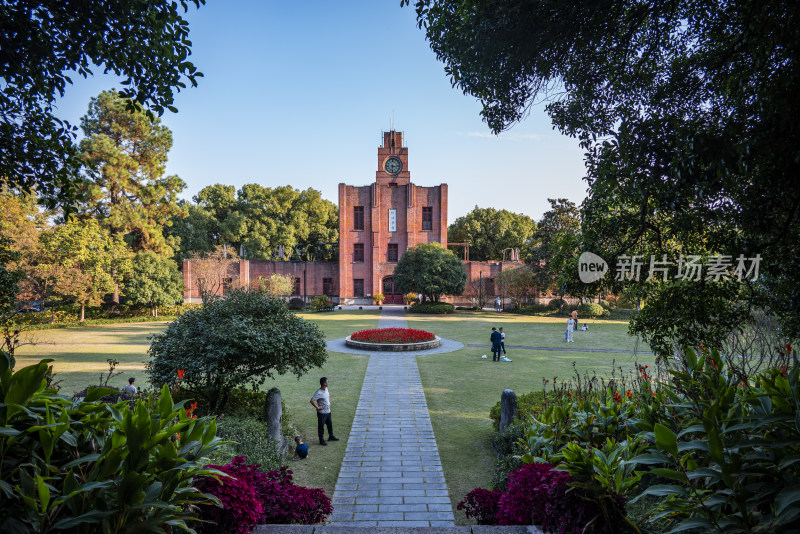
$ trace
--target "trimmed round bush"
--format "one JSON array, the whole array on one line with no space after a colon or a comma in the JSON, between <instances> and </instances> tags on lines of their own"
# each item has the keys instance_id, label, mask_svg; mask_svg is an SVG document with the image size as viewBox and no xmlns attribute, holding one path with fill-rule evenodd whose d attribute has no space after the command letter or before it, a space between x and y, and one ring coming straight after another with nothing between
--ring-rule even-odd
<instances>
[{"instance_id":1,"label":"trimmed round bush","mask_svg":"<svg viewBox=\"0 0 800 534\"><path fill-rule=\"evenodd\" d=\"M609 301L604 299L601 299L599 302L600 306L602 306L605 310L609 310L613 309L613 307Z\"/></svg>"},{"instance_id":2,"label":"trimmed round bush","mask_svg":"<svg viewBox=\"0 0 800 534\"><path fill-rule=\"evenodd\" d=\"M607 311L599 304L591 302L581 304L578 308L578 312L579 316L587 317L591 318L598 317L602 316L604 311Z\"/></svg>"},{"instance_id":3,"label":"trimmed round bush","mask_svg":"<svg viewBox=\"0 0 800 534\"><path fill-rule=\"evenodd\" d=\"M427 301L425 302L421 302L413 305L409 308L409 312L416 313L439 314L445 314L454 313L455 308L452 304L443 302L433 302Z\"/></svg>"},{"instance_id":4,"label":"trimmed round bush","mask_svg":"<svg viewBox=\"0 0 800 534\"><path fill-rule=\"evenodd\" d=\"M304 302L302 298L294 297L295 298L291 298L288 302L288 307L293 310L299 310L303 309L304 305Z\"/></svg>"},{"instance_id":5,"label":"trimmed round bush","mask_svg":"<svg viewBox=\"0 0 800 534\"><path fill-rule=\"evenodd\" d=\"M559 310L563 308L566 304L566 302L564 299L557 298L555 299L550 300L547 306L551 309L555 310Z\"/></svg>"}]
</instances>

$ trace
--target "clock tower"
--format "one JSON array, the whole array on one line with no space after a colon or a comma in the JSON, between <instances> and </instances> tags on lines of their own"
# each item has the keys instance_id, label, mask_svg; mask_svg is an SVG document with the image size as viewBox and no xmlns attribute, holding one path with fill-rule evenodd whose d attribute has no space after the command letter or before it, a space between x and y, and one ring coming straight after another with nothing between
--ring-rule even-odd
<instances>
[{"instance_id":1,"label":"clock tower","mask_svg":"<svg viewBox=\"0 0 800 534\"><path fill-rule=\"evenodd\" d=\"M408 148L403 146L403 133L392 130L388 132L383 132L383 145L378 148L378 169L376 172L376 183L383 185L393 184L400 185L410 184L410 173L408 169Z\"/></svg>"},{"instance_id":2,"label":"clock tower","mask_svg":"<svg viewBox=\"0 0 800 534\"><path fill-rule=\"evenodd\" d=\"M408 148L403 145L403 134L393 129L382 134L382 146L378 147L377 169L374 183L366 186L352 186L339 183L339 287L340 303L353 304L370 304L374 294L382 293L386 298L386 303L402 304L402 297L393 286L393 274L397 263L407 249L421 243L437 242L447 247L447 184L425 188L411 183L408 165Z\"/></svg>"}]
</instances>

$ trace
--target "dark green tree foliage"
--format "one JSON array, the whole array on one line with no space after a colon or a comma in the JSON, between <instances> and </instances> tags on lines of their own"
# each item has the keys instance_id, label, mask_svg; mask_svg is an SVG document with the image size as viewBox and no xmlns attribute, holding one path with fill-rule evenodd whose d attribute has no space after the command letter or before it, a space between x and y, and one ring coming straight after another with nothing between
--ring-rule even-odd
<instances>
[{"instance_id":1,"label":"dark green tree foliage","mask_svg":"<svg viewBox=\"0 0 800 534\"><path fill-rule=\"evenodd\" d=\"M179 205L177 195L185 188L185 183L176 175L164 176L167 154L172 145L172 133L157 119L144 113L141 106L122 98L115 91L104 91L90 102L88 113L82 119L81 125L86 137L80 144L88 178L81 186L82 199L78 209L82 216L95 218L114 235L126 236L134 251L151 250L163 255L171 255L175 239L165 239L163 228L172 217L186 216L186 209Z\"/></svg>"},{"instance_id":2,"label":"dark green tree foliage","mask_svg":"<svg viewBox=\"0 0 800 534\"><path fill-rule=\"evenodd\" d=\"M798 58L800 54L800 3L776 0L637 2L626 0L575 3L552 0L499 0L495 2L420 0L416 3L418 20L455 86L481 100L483 118L495 133L520 120L535 101L544 99L555 126L563 133L577 138L586 152L587 181L590 188L584 211L585 242L609 261L621 254L721 254L732 258L761 256L760 277L757 283L740 283L731 291L729 284L706 280L686 288L655 284L639 288L654 311L671 308L685 335L700 335L711 322L729 329L739 326L746 314L733 310L735 303L765 308L781 318L784 331L790 336L800 333L800 259L795 249L800 236L800 111ZM637 318L642 333L650 334L660 329L655 315Z\"/></svg>"},{"instance_id":3,"label":"dark green tree foliage","mask_svg":"<svg viewBox=\"0 0 800 534\"><path fill-rule=\"evenodd\" d=\"M269 378L291 372L300 377L312 368L322 366L326 360L326 347L324 335L317 326L291 313L283 300L265 296L261 292L232 291L227 297L210 301L201 308L189 311L170 324L163 333L154 335L152 344L148 351L152 361L146 364L151 383L155 386L165 383L173 386L178 379L178 370L184 371L181 387L202 399L213 413L222 413L231 390L248 386L257 389Z\"/></svg>"},{"instance_id":4,"label":"dark green tree foliage","mask_svg":"<svg viewBox=\"0 0 800 534\"><path fill-rule=\"evenodd\" d=\"M184 287L182 276L173 260L158 255L151 251L145 251L136 254L133 259L130 277L126 282L126 295L128 304L147 306L151 309L153 316L157 315L158 306L172 305L182 300Z\"/></svg>"},{"instance_id":5,"label":"dark green tree foliage","mask_svg":"<svg viewBox=\"0 0 800 534\"><path fill-rule=\"evenodd\" d=\"M35 189L41 200L51 206L60 203L70 207L76 196L80 165L79 153L74 143L76 128L56 116L53 104L63 95L73 73L86 78L97 68L122 76L122 95L161 115L165 109L173 110L174 93L186 87L186 81L195 86L198 77L202 76L188 60L191 45L187 21L182 16L191 4L199 8L206 0L89 0L61 0L57 2L20 0L3 3L0 7L0 183L28 192Z\"/></svg>"},{"instance_id":6,"label":"dark green tree foliage","mask_svg":"<svg viewBox=\"0 0 800 534\"><path fill-rule=\"evenodd\" d=\"M320 192L310 188L303 191L287 186L270 188L255 184L247 184L238 191L232 186L217 184L202 189L194 198L195 205L190 206L187 219L174 219L174 227L169 230L170 234L180 238L182 244L179 256L181 260L190 257L193 252L206 252L214 249L215 245L227 245L233 247L241 257L248 259L281 259L278 252L280 247L283 251L283 259L316 260L334 260L337 256L336 247L320 243L336 243L338 239L338 209L335 204L322 198Z\"/></svg>"},{"instance_id":7,"label":"dark green tree foliage","mask_svg":"<svg viewBox=\"0 0 800 534\"><path fill-rule=\"evenodd\" d=\"M568 291L572 293L582 288L573 281L577 278L577 260L580 253L578 247L581 231L581 222L580 213L576 205L567 199L548 199L552 208L543 214L530 241L531 245L527 252L527 259L534 273L537 287L541 291L553 291L562 295Z\"/></svg>"},{"instance_id":8,"label":"dark green tree foliage","mask_svg":"<svg viewBox=\"0 0 800 534\"><path fill-rule=\"evenodd\" d=\"M503 259L503 250L509 248L523 249L533 233L536 226L532 219L526 215L512 213L506 210L497 210L493 208L480 208L476 206L471 212L464 216L456 219L448 228L448 242L464 242L469 243L469 260L479 261L498 260Z\"/></svg>"},{"instance_id":9,"label":"dark green tree foliage","mask_svg":"<svg viewBox=\"0 0 800 534\"><path fill-rule=\"evenodd\" d=\"M394 275L395 288L401 293L407 293L411 292L424 294L437 303L442 295L461 295L466 287L467 273L462 261L456 257L453 253L436 242L421 244L406 250L395 268Z\"/></svg>"}]
</instances>

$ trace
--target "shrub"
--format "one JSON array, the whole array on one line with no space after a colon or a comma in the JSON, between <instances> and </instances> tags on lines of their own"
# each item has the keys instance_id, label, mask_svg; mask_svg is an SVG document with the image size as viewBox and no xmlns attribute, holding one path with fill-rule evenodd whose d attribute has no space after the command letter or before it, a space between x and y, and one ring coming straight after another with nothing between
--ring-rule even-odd
<instances>
[{"instance_id":1,"label":"shrub","mask_svg":"<svg viewBox=\"0 0 800 534\"><path fill-rule=\"evenodd\" d=\"M579 316L591 318L599 317L603 315L604 309L601 305L596 303L590 302L585 302L587 303L580 304L578 308L578 312Z\"/></svg>"},{"instance_id":2,"label":"shrub","mask_svg":"<svg viewBox=\"0 0 800 534\"><path fill-rule=\"evenodd\" d=\"M450 303L426 301L415 304L410 307L409 312L416 313L439 314L447 314L455 312L455 307Z\"/></svg>"},{"instance_id":3,"label":"shrub","mask_svg":"<svg viewBox=\"0 0 800 534\"><path fill-rule=\"evenodd\" d=\"M267 427L266 423L253 417L245 417L225 416L218 421L217 434L222 440L232 442L221 445L209 458L214 464L224 464L235 460L239 456L244 456L250 461L260 465L264 471L280 469L284 465L284 456L273 441L266 439Z\"/></svg>"},{"instance_id":4,"label":"shrub","mask_svg":"<svg viewBox=\"0 0 800 534\"><path fill-rule=\"evenodd\" d=\"M269 480L260 494L263 510L263 522L269 524L311 524L322 523L333 510L331 502L322 489L297 486L292 483L292 471L285 468L267 473Z\"/></svg>"},{"instance_id":5,"label":"shrub","mask_svg":"<svg viewBox=\"0 0 800 534\"><path fill-rule=\"evenodd\" d=\"M601 306L606 310L611 310L613 307L609 301L604 299L601 299L599 302L600 306Z\"/></svg>"},{"instance_id":6,"label":"shrub","mask_svg":"<svg viewBox=\"0 0 800 534\"><path fill-rule=\"evenodd\" d=\"M381 293L377 293L373 295L373 300L376 304L377 305L382 305L385 300L386 300L385 296Z\"/></svg>"},{"instance_id":7,"label":"shrub","mask_svg":"<svg viewBox=\"0 0 800 534\"><path fill-rule=\"evenodd\" d=\"M411 292L405 294L403 298L405 303L408 305L412 305L420 300L417 297L417 293Z\"/></svg>"},{"instance_id":8,"label":"shrub","mask_svg":"<svg viewBox=\"0 0 800 534\"><path fill-rule=\"evenodd\" d=\"M517 418L523 422L527 422L530 416L542 410L544 406L543 401L545 397L544 393L540 391L535 391L517 396L518 409ZM489 414L495 431L499 431L500 417L500 400L496 405L492 407Z\"/></svg>"},{"instance_id":9,"label":"shrub","mask_svg":"<svg viewBox=\"0 0 800 534\"><path fill-rule=\"evenodd\" d=\"M199 309L189 311L168 325L163 333L154 335L148 353L151 359L146 365L151 383L175 385L179 371L183 372L181 387L206 404L212 413L222 413L233 389L247 387L258 389L269 378L276 374L292 373L300 377L312 368L321 366L326 360L325 337L318 327L290 312L282 300L255 292L237 290L222 299L215 299Z\"/></svg>"},{"instance_id":10,"label":"shrub","mask_svg":"<svg viewBox=\"0 0 800 534\"><path fill-rule=\"evenodd\" d=\"M303 299L298 297L293 297L288 301L288 305L289 309L296 310L301 310L304 308L305 304Z\"/></svg>"},{"instance_id":11,"label":"shrub","mask_svg":"<svg viewBox=\"0 0 800 534\"><path fill-rule=\"evenodd\" d=\"M232 462L222 466L210 464L205 467L218 470L231 476L217 479L209 477L198 478L195 482L195 487L201 491L216 496L223 507L211 506L203 506L199 508L201 518L204 522L198 530L200 533L233 532L237 534L249 534L253 528L259 523L263 515L263 510L261 500L254 486L260 486L260 477L266 478L267 474L258 472L255 465L245 465L245 460L243 456L237 456Z\"/></svg>"},{"instance_id":12,"label":"shrub","mask_svg":"<svg viewBox=\"0 0 800 534\"><path fill-rule=\"evenodd\" d=\"M114 390L90 387L84 400L73 402L45 387L50 359L12 372L10 357L4 351L0 357L0 397L6 404L0 412L0 451L3 459L1 477L4 504L0 507L0 532L41 532L55 530L89 532L123 532L169 524L176 528L186 529L194 507L214 498L201 493L188 484L194 477L210 475L214 472L200 466L198 460L210 453L219 445L214 421L207 418L188 418L181 403L174 404L168 388L163 386L157 399L144 395L135 401L132 409L126 401L110 406L98 400ZM146 501L146 506L131 505Z\"/></svg>"},{"instance_id":13,"label":"shrub","mask_svg":"<svg viewBox=\"0 0 800 534\"><path fill-rule=\"evenodd\" d=\"M551 310L559 310L563 309L564 306L566 306L566 302L564 299L556 298L555 299L551 299L547 305Z\"/></svg>"},{"instance_id":14,"label":"shrub","mask_svg":"<svg viewBox=\"0 0 800 534\"><path fill-rule=\"evenodd\" d=\"M479 524L520 525L539 524L545 532L556 532L569 534L586 532L585 527L601 513L593 502L585 500L583 490L579 488L572 488L568 485L573 479L568 473L553 470L554 465L546 463L536 463L523 466L509 475L507 488L504 492L499 490L491 491L478 488L468 493L465 499L457 505L457 509L466 511L468 517L475 518Z\"/></svg>"},{"instance_id":15,"label":"shrub","mask_svg":"<svg viewBox=\"0 0 800 534\"><path fill-rule=\"evenodd\" d=\"M527 314L541 314L550 312L554 309L548 305L536 303L531 303L516 309L514 313Z\"/></svg>"},{"instance_id":16,"label":"shrub","mask_svg":"<svg viewBox=\"0 0 800 534\"><path fill-rule=\"evenodd\" d=\"M311 302L311 306L318 311L330 309L334 307L333 302L329 300L328 296L320 295L313 298Z\"/></svg>"},{"instance_id":17,"label":"shrub","mask_svg":"<svg viewBox=\"0 0 800 534\"><path fill-rule=\"evenodd\" d=\"M496 525L499 501L502 494L501 490L488 490L481 488L476 488L468 493L463 501L457 503L457 510L464 510L467 518L475 519L477 525Z\"/></svg>"}]
</instances>

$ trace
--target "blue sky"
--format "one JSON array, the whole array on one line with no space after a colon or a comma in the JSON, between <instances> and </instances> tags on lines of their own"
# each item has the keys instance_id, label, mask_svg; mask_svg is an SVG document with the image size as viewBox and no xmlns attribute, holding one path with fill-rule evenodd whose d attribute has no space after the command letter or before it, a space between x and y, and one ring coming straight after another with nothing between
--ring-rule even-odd
<instances>
[{"instance_id":1,"label":"blue sky","mask_svg":"<svg viewBox=\"0 0 800 534\"><path fill-rule=\"evenodd\" d=\"M425 186L449 183L449 224L476 206L502 208L538 219L548 207L547 197L565 197L579 204L586 196L582 153L576 141L554 131L542 105L534 108L527 119L499 136L493 136L481 120L479 101L454 89L417 25L413 8L399 6L399 0L278 2L271 0L208 0L207 5L188 13L193 49L191 60L205 76L197 87L184 90L176 97L177 115L167 112L161 119L173 132L174 141L166 172L179 175L188 185L182 196L189 199L204 187L218 182L238 187L253 182L269 187L289 185L299 189L316 188L327 199L337 203L337 184L365 185L374 181L381 130L388 129L393 115L395 128L405 132L412 183ZM101 75L85 80L78 79L59 103L59 115L77 125L87 109L90 98L115 85L115 78Z\"/></svg>"}]
</instances>

